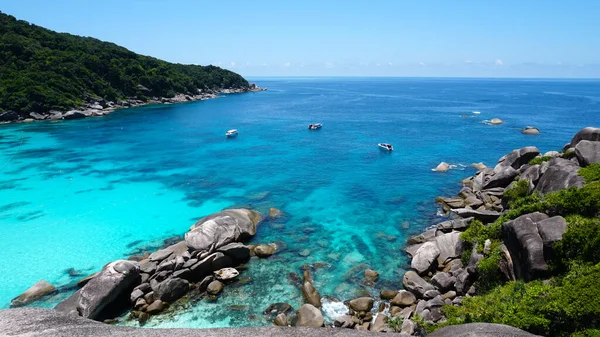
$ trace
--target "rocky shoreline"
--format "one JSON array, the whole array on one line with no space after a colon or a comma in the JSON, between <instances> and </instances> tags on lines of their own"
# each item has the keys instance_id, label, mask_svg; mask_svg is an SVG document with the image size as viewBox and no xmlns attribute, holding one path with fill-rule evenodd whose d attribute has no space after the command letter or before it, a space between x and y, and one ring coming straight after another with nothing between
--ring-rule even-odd
<instances>
[{"instance_id":1,"label":"rocky shoreline","mask_svg":"<svg viewBox=\"0 0 600 337\"><path fill-rule=\"evenodd\" d=\"M441 207L453 218L430 227L422 233L409 238L405 250L409 257L411 269L402 278L402 289L385 289L376 294L369 293L343 301L320 293L314 283L312 271L317 269L316 264L302 266L302 277L297 275L297 284L305 303L295 310L289 303L272 303L263 313L279 326L347 328L375 332L398 332L406 336L425 335L424 325L445 325L447 321L444 308L461 305L464 299L478 294L478 281L482 272L479 262L494 252L501 257L495 262L503 280L523 280L542 279L548 276L548 260L552 255L552 244L561 240L567 226L565 219L559 215L534 212L501 222L502 243L494 247L489 239L479 248L462 235L473 226L490 227L509 211L509 192L523 186L527 193L550 193L571 187L581 188L585 183L578 170L600 160L600 128L584 128L561 151L542 154L535 146L517 149L502 157L492 169L476 163L477 174L462 181L463 186L456 197L436 199ZM228 209L201 219L180 239L153 253L109 263L99 272L83 279L76 285L81 288L73 295L56 306L56 310L76 316L112 323L129 311L126 319L136 320L142 325L152 316L170 313L200 298L217 298L225 286L242 281L239 276L250 257L267 258L278 251L276 244L249 245L243 244L256 234L257 226L266 218L277 218L282 212L274 208L264 215L250 209ZM12 307L25 305L58 290L45 281L41 281L11 302ZM375 284L379 276L378 272L364 267L361 284ZM339 314L329 322L325 314L326 307L334 306Z\"/></svg>"},{"instance_id":2,"label":"rocky shoreline","mask_svg":"<svg viewBox=\"0 0 600 337\"><path fill-rule=\"evenodd\" d=\"M246 88L228 88L199 90L197 95L179 94L172 97L153 97L147 100L141 100L135 97L116 101L107 101L99 98L92 100L76 109L65 111L61 111L53 110L41 113L39 112L32 112L25 116L13 111L0 111L0 124L19 122L31 122L45 120L57 121L58 120L69 120L86 118L91 117L99 117L108 115L117 110L122 109L147 105L158 104L169 104L198 101L217 98L219 95L252 92L266 91L268 89L257 86L253 83ZM141 85L140 90L148 90Z\"/></svg>"}]
</instances>

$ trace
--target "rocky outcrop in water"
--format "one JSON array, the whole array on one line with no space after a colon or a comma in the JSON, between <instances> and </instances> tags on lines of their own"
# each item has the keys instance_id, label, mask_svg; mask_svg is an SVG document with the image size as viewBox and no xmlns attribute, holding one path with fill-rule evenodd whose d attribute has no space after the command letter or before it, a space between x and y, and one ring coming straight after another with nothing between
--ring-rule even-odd
<instances>
[{"instance_id":1,"label":"rocky outcrop in water","mask_svg":"<svg viewBox=\"0 0 600 337\"><path fill-rule=\"evenodd\" d=\"M132 316L138 318L142 324L152 315L160 313L193 289L202 292L206 291L214 296L220 293L226 284L239 275L238 271L232 267L244 262L250 258L250 249L242 243L255 235L257 227L262 219L261 213L246 209L230 209L200 219L186 234L185 239L153 253L138 262L121 260L109 264L98 274L92 277L71 297L57 305L55 309L80 316L98 320L115 317L125 308L132 308Z\"/></svg>"},{"instance_id":2,"label":"rocky outcrop in water","mask_svg":"<svg viewBox=\"0 0 600 337\"><path fill-rule=\"evenodd\" d=\"M139 266L137 262L124 260L118 260L105 266L100 273L92 279L82 288L70 297L56 306L55 309L60 311L77 315L85 318L96 319L104 319L112 314L106 310L114 310L118 312L119 308L115 309L115 305L122 306L124 296L127 299L132 289L139 281Z\"/></svg>"},{"instance_id":3,"label":"rocky outcrop in water","mask_svg":"<svg viewBox=\"0 0 600 337\"><path fill-rule=\"evenodd\" d=\"M11 300L10 307L18 307L23 306L37 300L42 297L46 295L51 294L57 291L55 287L46 281L42 280L36 283L28 289L23 293L15 298Z\"/></svg>"},{"instance_id":4,"label":"rocky outcrop in water","mask_svg":"<svg viewBox=\"0 0 600 337\"><path fill-rule=\"evenodd\" d=\"M499 218L505 211L507 204L505 193L519 182L526 182L526 194L536 193L545 194L572 187L582 188L585 180L578 174L581 168L595 162L600 155L600 129L586 128L579 132L565 148L572 153L551 152L542 157L539 150L533 146L515 150L500 159L493 169L478 164L478 171L474 176L463 180L463 186L457 196L447 198L439 197L436 201L456 219L442 222L409 239L405 249L412 261L410 266L414 269L405 273L403 281L405 302L400 299L400 293L390 301L392 316L401 315L405 318L415 313L430 323L436 323L444 320L443 304L459 306L463 297L475 295L477 291L474 285L479 275L478 264L491 249L491 241L487 240L483 246L483 251L473 249L466 265L461 260L463 244L459 233L469 228L473 220L479 220L487 227ZM496 248L501 256L498 267L505 280L530 280L549 277L548 261L553 257L553 244L561 239L568 225L563 217L534 212L501 223L502 244ZM485 335L487 330L493 336L496 327L488 324L475 327ZM440 336L466 332L463 328L447 328ZM528 165L533 158L541 158L541 164ZM413 306L406 292L414 295L415 301ZM391 294L382 294L382 299L390 298ZM516 328L517 335L522 332Z\"/></svg>"},{"instance_id":5,"label":"rocky outcrop in water","mask_svg":"<svg viewBox=\"0 0 600 337\"><path fill-rule=\"evenodd\" d=\"M527 126L526 128L522 130L522 133L528 135L536 135L540 134L540 132L538 128L530 126Z\"/></svg>"},{"instance_id":6,"label":"rocky outcrop in water","mask_svg":"<svg viewBox=\"0 0 600 337\"><path fill-rule=\"evenodd\" d=\"M324 318L320 310L316 307L310 304L305 304L298 309L293 326L319 327L322 327L324 324Z\"/></svg>"}]
</instances>

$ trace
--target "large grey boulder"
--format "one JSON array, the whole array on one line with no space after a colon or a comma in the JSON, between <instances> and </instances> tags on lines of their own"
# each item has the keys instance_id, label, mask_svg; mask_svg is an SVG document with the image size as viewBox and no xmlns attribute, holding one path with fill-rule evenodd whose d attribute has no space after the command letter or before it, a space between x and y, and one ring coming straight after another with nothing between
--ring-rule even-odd
<instances>
[{"instance_id":1,"label":"large grey boulder","mask_svg":"<svg viewBox=\"0 0 600 337\"><path fill-rule=\"evenodd\" d=\"M600 128L588 127L586 127L578 132L572 139L570 143L570 147L575 147L579 142L583 140L592 141L600 141Z\"/></svg>"},{"instance_id":2,"label":"large grey boulder","mask_svg":"<svg viewBox=\"0 0 600 337\"><path fill-rule=\"evenodd\" d=\"M394 297L390 302L391 305L402 307L407 307L412 305L416 302L416 298L414 294L408 291L404 290L400 290Z\"/></svg>"},{"instance_id":3,"label":"large grey boulder","mask_svg":"<svg viewBox=\"0 0 600 337\"><path fill-rule=\"evenodd\" d=\"M451 211L463 218L473 218L481 221L484 223L491 223L500 217L501 213L496 211L482 210L476 210L465 208L460 209L455 209Z\"/></svg>"},{"instance_id":4,"label":"large grey boulder","mask_svg":"<svg viewBox=\"0 0 600 337\"><path fill-rule=\"evenodd\" d=\"M575 147L575 153L579 162L579 163L583 168L593 163L600 163L600 141L595 141L581 140Z\"/></svg>"},{"instance_id":5,"label":"large grey boulder","mask_svg":"<svg viewBox=\"0 0 600 337\"><path fill-rule=\"evenodd\" d=\"M148 258L151 262L157 262L159 265L161 261L166 260L173 259L184 254L189 250L185 242L186 241L180 241L163 249L157 251L151 254Z\"/></svg>"},{"instance_id":6,"label":"large grey boulder","mask_svg":"<svg viewBox=\"0 0 600 337\"><path fill-rule=\"evenodd\" d=\"M231 258L235 261L240 262L248 260L250 257L250 250L248 247L241 243L236 242L232 242L219 248L217 251L223 253Z\"/></svg>"},{"instance_id":7,"label":"large grey boulder","mask_svg":"<svg viewBox=\"0 0 600 337\"><path fill-rule=\"evenodd\" d=\"M426 242L418 249L412 259L411 264L411 268L415 269L420 275L426 273L433 268L437 267L437 259L440 254L440 251L435 243L431 242Z\"/></svg>"},{"instance_id":8,"label":"large grey boulder","mask_svg":"<svg viewBox=\"0 0 600 337\"><path fill-rule=\"evenodd\" d=\"M136 286L139 281L139 266L137 262L125 260L117 260L117 261L107 264L97 276L93 278L84 286L69 298L58 304L55 308L56 310L81 316L86 318L95 319L102 318L103 310L119 298L124 296L127 300L132 289Z\"/></svg>"},{"instance_id":9,"label":"large grey boulder","mask_svg":"<svg viewBox=\"0 0 600 337\"><path fill-rule=\"evenodd\" d=\"M203 218L191 227L189 232L185 236L185 242L190 249L211 251L228 244L234 242L247 240L256 234L257 225L262 219L260 213L246 209L229 209Z\"/></svg>"},{"instance_id":10,"label":"large grey boulder","mask_svg":"<svg viewBox=\"0 0 600 337\"><path fill-rule=\"evenodd\" d=\"M431 337L536 337L536 335L531 334L522 330L506 325L486 323L471 323L467 324L455 325L445 327L435 331L427 336Z\"/></svg>"},{"instance_id":11,"label":"large grey boulder","mask_svg":"<svg viewBox=\"0 0 600 337\"><path fill-rule=\"evenodd\" d=\"M429 229L422 233L411 237L407 241L409 245L414 245L427 242L434 238L436 235L436 229Z\"/></svg>"},{"instance_id":12,"label":"large grey boulder","mask_svg":"<svg viewBox=\"0 0 600 337\"><path fill-rule=\"evenodd\" d=\"M253 250L254 254L260 258L266 258L276 253L277 247L275 244L263 244L255 246Z\"/></svg>"},{"instance_id":13,"label":"large grey boulder","mask_svg":"<svg viewBox=\"0 0 600 337\"><path fill-rule=\"evenodd\" d=\"M483 188L488 189L498 187L505 187L509 185L519 173L516 169L510 166L506 166L498 165L494 170L494 174L490 176L490 178L484 183Z\"/></svg>"},{"instance_id":14,"label":"large grey boulder","mask_svg":"<svg viewBox=\"0 0 600 337\"><path fill-rule=\"evenodd\" d=\"M457 219L449 220L442 222L437 225L437 229L444 232L450 232L454 230L462 231L467 229L470 225L473 219L474 218L468 218L464 219Z\"/></svg>"},{"instance_id":15,"label":"large grey boulder","mask_svg":"<svg viewBox=\"0 0 600 337\"><path fill-rule=\"evenodd\" d=\"M539 233L537 223L548 218L548 216L542 213L537 212L529 214L523 215L502 225L502 233L504 243L508 249L513 260L515 270L515 274L518 279L530 280L546 276L548 271L548 266L544 257L544 246L542 238Z\"/></svg>"},{"instance_id":16,"label":"large grey boulder","mask_svg":"<svg viewBox=\"0 0 600 337\"><path fill-rule=\"evenodd\" d=\"M526 164L541 153L537 147L525 147L520 149L514 150L505 156L500 159L497 165L494 169L496 173L500 170L499 166L505 167L509 166L515 169L519 169L522 165Z\"/></svg>"},{"instance_id":17,"label":"large grey boulder","mask_svg":"<svg viewBox=\"0 0 600 337\"><path fill-rule=\"evenodd\" d=\"M414 271L407 271L403 278L403 285L405 289L413 293L417 298L423 298L424 294L429 290L435 290L435 287L427 282L422 278Z\"/></svg>"},{"instance_id":18,"label":"large grey boulder","mask_svg":"<svg viewBox=\"0 0 600 337\"><path fill-rule=\"evenodd\" d=\"M574 186L577 187L582 187L584 182L583 178L578 173L580 166L573 162L562 158L553 158L548 162L546 171L543 174L536 185L535 190L544 194L553 192Z\"/></svg>"},{"instance_id":19,"label":"large grey boulder","mask_svg":"<svg viewBox=\"0 0 600 337\"><path fill-rule=\"evenodd\" d=\"M438 236L435 239L436 245L440 252L437 258L438 265L444 265L447 261L461 256L463 249L463 243L460 239L461 232L455 231L450 233L449 233Z\"/></svg>"},{"instance_id":20,"label":"large grey boulder","mask_svg":"<svg viewBox=\"0 0 600 337\"><path fill-rule=\"evenodd\" d=\"M19 119L19 115L17 112L10 110L6 110L8 111L0 111L0 122L6 122L15 121Z\"/></svg>"},{"instance_id":21,"label":"large grey boulder","mask_svg":"<svg viewBox=\"0 0 600 337\"><path fill-rule=\"evenodd\" d=\"M155 298L168 303L175 301L185 295L189 290L189 281L178 278L169 278L159 284L157 288L154 292Z\"/></svg>"},{"instance_id":22,"label":"large grey boulder","mask_svg":"<svg viewBox=\"0 0 600 337\"><path fill-rule=\"evenodd\" d=\"M46 116L36 112L32 112L28 115L31 117L36 120L42 120L46 118Z\"/></svg>"},{"instance_id":23,"label":"large grey boulder","mask_svg":"<svg viewBox=\"0 0 600 337\"><path fill-rule=\"evenodd\" d=\"M190 280L200 280L206 276L212 274L213 270L213 262L217 255L223 253L214 253L197 262L190 267L190 272L189 276Z\"/></svg>"},{"instance_id":24,"label":"large grey boulder","mask_svg":"<svg viewBox=\"0 0 600 337\"><path fill-rule=\"evenodd\" d=\"M431 279L431 283L436 287L442 292L444 292L451 289L454 284L455 284L456 280L456 278L445 272L439 272Z\"/></svg>"},{"instance_id":25,"label":"large grey boulder","mask_svg":"<svg viewBox=\"0 0 600 337\"><path fill-rule=\"evenodd\" d=\"M472 279L471 275L472 275L469 271L464 269L460 269L456 274L456 281L454 286L458 295L465 295L467 292L472 283Z\"/></svg>"},{"instance_id":26,"label":"large grey boulder","mask_svg":"<svg viewBox=\"0 0 600 337\"><path fill-rule=\"evenodd\" d=\"M525 180L528 182L529 188L529 192L533 191L541 176L541 166L539 165L535 165L528 167L519 178L519 181Z\"/></svg>"},{"instance_id":27,"label":"large grey boulder","mask_svg":"<svg viewBox=\"0 0 600 337\"><path fill-rule=\"evenodd\" d=\"M554 253L553 244L558 241L562 240L562 238L567 228L567 224L564 218L560 216L556 216L554 217L537 222L539 234L541 236L544 247L544 256L547 262L554 257Z\"/></svg>"},{"instance_id":28,"label":"large grey boulder","mask_svg":"<svg viewBox=\"0 0 600 337\"><path fill-rule=\"evenodd\" d=\"M353 310L358 312L362 311L366 312L370 311L373 307L374 302L373 298L369 297L361 297L350 300L348 303L349 307Z\"/></svg>"},{"instance_id":29,"label":"large grey boulder","mask_svg":"<svg viewBox=\"0 0 600 337\"><path fill-rule=\"evenodd\" d=\"M565 219L561 216L556 216L543 220L537 222L539 232L544 244L544 245L551 244L558 241L562 240L562 235L566 232L567 224Z\"/></svg>"},{"instance_id":30,"label":"large grey boulder","mask_svg":"<svg viewBox=\"0 0 600 337\"><path fill-rule=\"evenodd\" d=\"M63 114L63 119L68 120L85 118L87 117L85 113L82 111L76 110L72 110Z\"/></svg>"},{"instance_id":31,"label":"large grey boulder","mask_svg":"<svg viewBox=\"0 0 600 337\"><path fill-rule=\"evenodd\" d=\"M539 129L535 127L527 126L526 128L522 130L522 134L531 135L536 135L540 134L540 133Z\"/></svg>"},{"instance_id":32,"label":"large grey boulder","mask_svg":"<svg viewBox=\"0 0 600 337\"><path fill-rule=\"evenodd\" d=\"M324 318L320 310L314 306L310 304L305 304L299 308L296 314L296 319L293 325L296 326L319 327L323 326L324 322Z\"/></svg>"},{"instance_id":33,"label":"large grey boulder","mask_svg":"<svg viewBox=\"0 0 600 337\"><path fill-rule=\"evenodd\" d=\"M15 298L11 300L10 307L17 307L25 305L30 303L46 295L56 292L58 290L48 282L44 280L40 280L21 294Z\"/></svg>"},{"instance_id":34,"label":"large grey boulder","mask_svg":"<svg viewBox=\"0 0 600 337\"><path fill-rule=\"evenodd\" d=\"M301 290L306 303L318 308L321 308L321 297L317 289L314 287L312 277L309 271L305 271L302 285Z\"/></svg>"}]
</instances>

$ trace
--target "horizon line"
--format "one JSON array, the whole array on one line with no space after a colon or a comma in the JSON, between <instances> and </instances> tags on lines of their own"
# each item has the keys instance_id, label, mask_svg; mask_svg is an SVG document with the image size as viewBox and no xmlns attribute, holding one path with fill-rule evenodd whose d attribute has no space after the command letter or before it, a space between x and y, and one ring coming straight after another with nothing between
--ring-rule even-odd
<instances>
[{"instance_id":1,"label":"horizon line","mask_svg":"<svg viewBox=\"0 0 600 337\"><path fill-rule=\"evenodd\" d=\"M387 76L375 75L371 76L367 75L241 75L245 78L367 78L410 79L484 79L507 80L585 80L596 80L600 81L600 77L484 77L462 76Z\"/></svg>"}]
</instances>

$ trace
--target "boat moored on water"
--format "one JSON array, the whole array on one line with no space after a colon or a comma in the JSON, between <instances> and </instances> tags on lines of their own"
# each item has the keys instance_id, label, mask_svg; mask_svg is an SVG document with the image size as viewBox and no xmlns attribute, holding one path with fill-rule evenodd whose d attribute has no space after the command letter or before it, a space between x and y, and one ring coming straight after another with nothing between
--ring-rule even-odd
<instances>
[{"instance_id":1,"label":"boat moored on water","mask_svg":"<svg viewBox=\"0 0 600 337\"><path fill-rule=\"evenodd\" d=\"M314 124L309 124L308 129L312 130L316 130L321 128L322 126L322 124L320 123L312 123Z\"/></svg>"},{"instance_id":2,"label":"boat moored on water","mask_svg":"<svg viewBox=\"0 0 600 337\"><path fill-rule=\"evenodd\" d=\"M226 132L226 137L229 138L235 137L239 134L238 133L237 129L231 129Z\"/></svg>"},{"instance_id":3,"label":"boat moored on water","mask_svg":"<svg viewBox=\"0 0 600 337\"><path fill-rule=\"evenodd\" d=\"M393 151L393 146L390 144L384 143L380 143L377 145L381 148L380 149L388 151Z\"/></svg>"}]
</instances>

